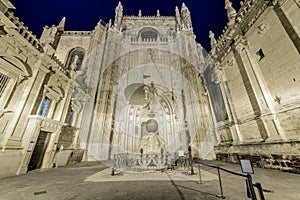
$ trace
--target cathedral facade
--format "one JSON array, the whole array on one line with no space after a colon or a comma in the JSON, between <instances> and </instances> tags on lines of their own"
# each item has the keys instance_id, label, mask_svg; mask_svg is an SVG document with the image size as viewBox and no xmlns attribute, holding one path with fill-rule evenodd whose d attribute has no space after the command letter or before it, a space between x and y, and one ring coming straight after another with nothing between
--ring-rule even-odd
<instances>
[{"instance_id":1,"label":"cathedral facade","mask_svg":"<svg viewBox=\"0 0 300 200\"><path fill-rule=\"evenodd\" d=\"M174 16L161 16L159 10L152 16L144 16L141 11L135 16L125 16L120 2L115 10L115 18L107 23L100 21L92 31L66 31L64 27L66 19L62 19L58 25L46 26L40 38L36 38L11 11L14 7L8 0L0 0L0 149L0 176L17 175L34 169L55 167L82 161L109 160L120 154L160 153L172 155L190 150L193 157L203 159L218 159L236 163L241 158L249 158L260 167L275 168L299 172L300 152L299 154L300 128L298 122L300 118L300 80L300 46L299 1L293 0L247 0L242 3L239 11L235 10L230 1L225 1L228 23L220 37L216 39L210 31L211 50L208 54L195 39L190 12L186 5L175 8Z\"/></svg>"}]
</instances>

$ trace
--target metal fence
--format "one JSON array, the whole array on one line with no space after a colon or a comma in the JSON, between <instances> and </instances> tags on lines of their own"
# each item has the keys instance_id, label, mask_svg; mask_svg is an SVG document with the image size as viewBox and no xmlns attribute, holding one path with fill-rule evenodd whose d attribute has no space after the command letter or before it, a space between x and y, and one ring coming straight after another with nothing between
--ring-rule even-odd
<instances>
[{"instance_id":1,"label":"metal fence","mask_svg":"<svg viewBox=\"0 0 300 200\"><path fill-rule=\"evenodd\" d=\"M255 190L255 188L257 188L259 197L260 197L260 200L265 200L264 193L265 192L274 192L269 190L263 189L263 188L261 183L253 183L252 176L248 173L247 175L228 170L218 166L215 166L204 163L197 160L188 159L188 160L190 164L192 174L194 170L193 167L193 163L198 165L198 169L199 173L200 184L202 184L201 165L204 166L215 169L217 170L219 182L220 190L220 194L216 196L218 196L220 198L225 199L222 182L221 175L220 171L224 171L224 172L238 176L245 178L246 182L247 190L247 195L249 199L256 200L258 199Z\"/></svg>"}]
</instances>

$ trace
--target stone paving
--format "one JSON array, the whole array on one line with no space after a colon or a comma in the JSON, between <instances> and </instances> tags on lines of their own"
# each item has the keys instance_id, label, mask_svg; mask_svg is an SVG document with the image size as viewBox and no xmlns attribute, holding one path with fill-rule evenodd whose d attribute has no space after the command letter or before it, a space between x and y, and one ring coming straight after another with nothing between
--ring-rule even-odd
<instances>
[{"instance_id":1,"label":"stone paving","mask_svg":"<svg viewBox=\"0 0 300 200\"><path fill-rule=\"evenodd\" d=\"M46 199L53 200L135 200L150 200L154 199L175 200L211 200L220 199L215 196L220 194L218 178L216 169L210 169L206 167L201 167L202 184L199 183L199 178L198 174L192 175L187 175L184 170L178 171L155 172L141 173L124 173L111 176L111 169L105 165L97 162L84 163L84 162L79 164L44 171L38 170L23 175L4 178L0 179L0 200L42 200ZM275 193L266 193L264 198L275 200L300 200L300 175L275 170L255 168L255 173L253 176L253 181L262 183L264 188L269 190L273 190ZM226 199L239 200L247 199L246 197L245 182L244 178L221 172L222 180ZM237 172L241 171L239 165L215 161L207 161L206 163L223 167ZM195 165L195 172L199 173L196 165Z\"/></svg>"}]
</instances>

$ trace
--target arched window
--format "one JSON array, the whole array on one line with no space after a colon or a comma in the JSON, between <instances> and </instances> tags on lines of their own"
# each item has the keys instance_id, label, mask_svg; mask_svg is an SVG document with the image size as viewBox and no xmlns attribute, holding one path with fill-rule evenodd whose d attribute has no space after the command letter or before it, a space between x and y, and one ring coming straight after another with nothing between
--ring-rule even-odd
<instances>
[{"instance_id":1,"label":"arched window","mask_svg":"<svg viewBox=\"0 0 300 200\"><path fill-rule=\"evenodd\" d=\"M82 66L82 62L84 58L84 54L85 54L83 49L81 48L76 48L72 50L71 50L69 54L66 67L68 67L66 68L70 70L72 69L76 71L80 70L81 66Z\"/></svg>"},{"instance_id":2,"label":"arched window","mask_svg":"<svg viewBox=\"0 0 300 200\"><path fill-rule=\"evenodd\" d=\"M157 41L158 35L159 37L159 32L153 28L145 28L140 31L140 36L142 39L142 41Z\"/></svg>"}]
</instances>

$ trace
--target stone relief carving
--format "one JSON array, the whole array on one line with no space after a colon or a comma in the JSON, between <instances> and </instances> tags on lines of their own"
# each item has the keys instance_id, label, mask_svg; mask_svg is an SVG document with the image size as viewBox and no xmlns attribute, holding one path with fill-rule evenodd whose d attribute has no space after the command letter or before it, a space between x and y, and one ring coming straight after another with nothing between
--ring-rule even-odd
<instances>
[{"instance_id":1,"label":"stone relief carving","mask_svg":"<svg viewBox=\"0 0 300 200\"><path fill-rule=\"evenodd\" d=\"M260 33L260 35L264 33L265 33L265 32L267 28L267 24L265 23L263 23L258 26L258 30L257 31L259 35Z\"/></svg>"},{"instance_id":2,"label":"stone relief carving","mask_svg":"<svg viewBox=\"0 0 300 200\"><path fill-rule=\"evenodd\" d=\"M71 103L72 110L78 113L81 111L82 107L83 107L81 102L75 99L73 99L72 98Z\"/></svg>"},{"instance_id":3,"label":"stone relief carving","mask_svg":"<svg viewBox=\"0 0 300 200\"><path fill-rule=\"evenodd\" d=\"M229 66L233 66L234 64L234 63L233 59L229 59L231 60L227 60L228 67Z\"/></svg>"}]
</instances>

